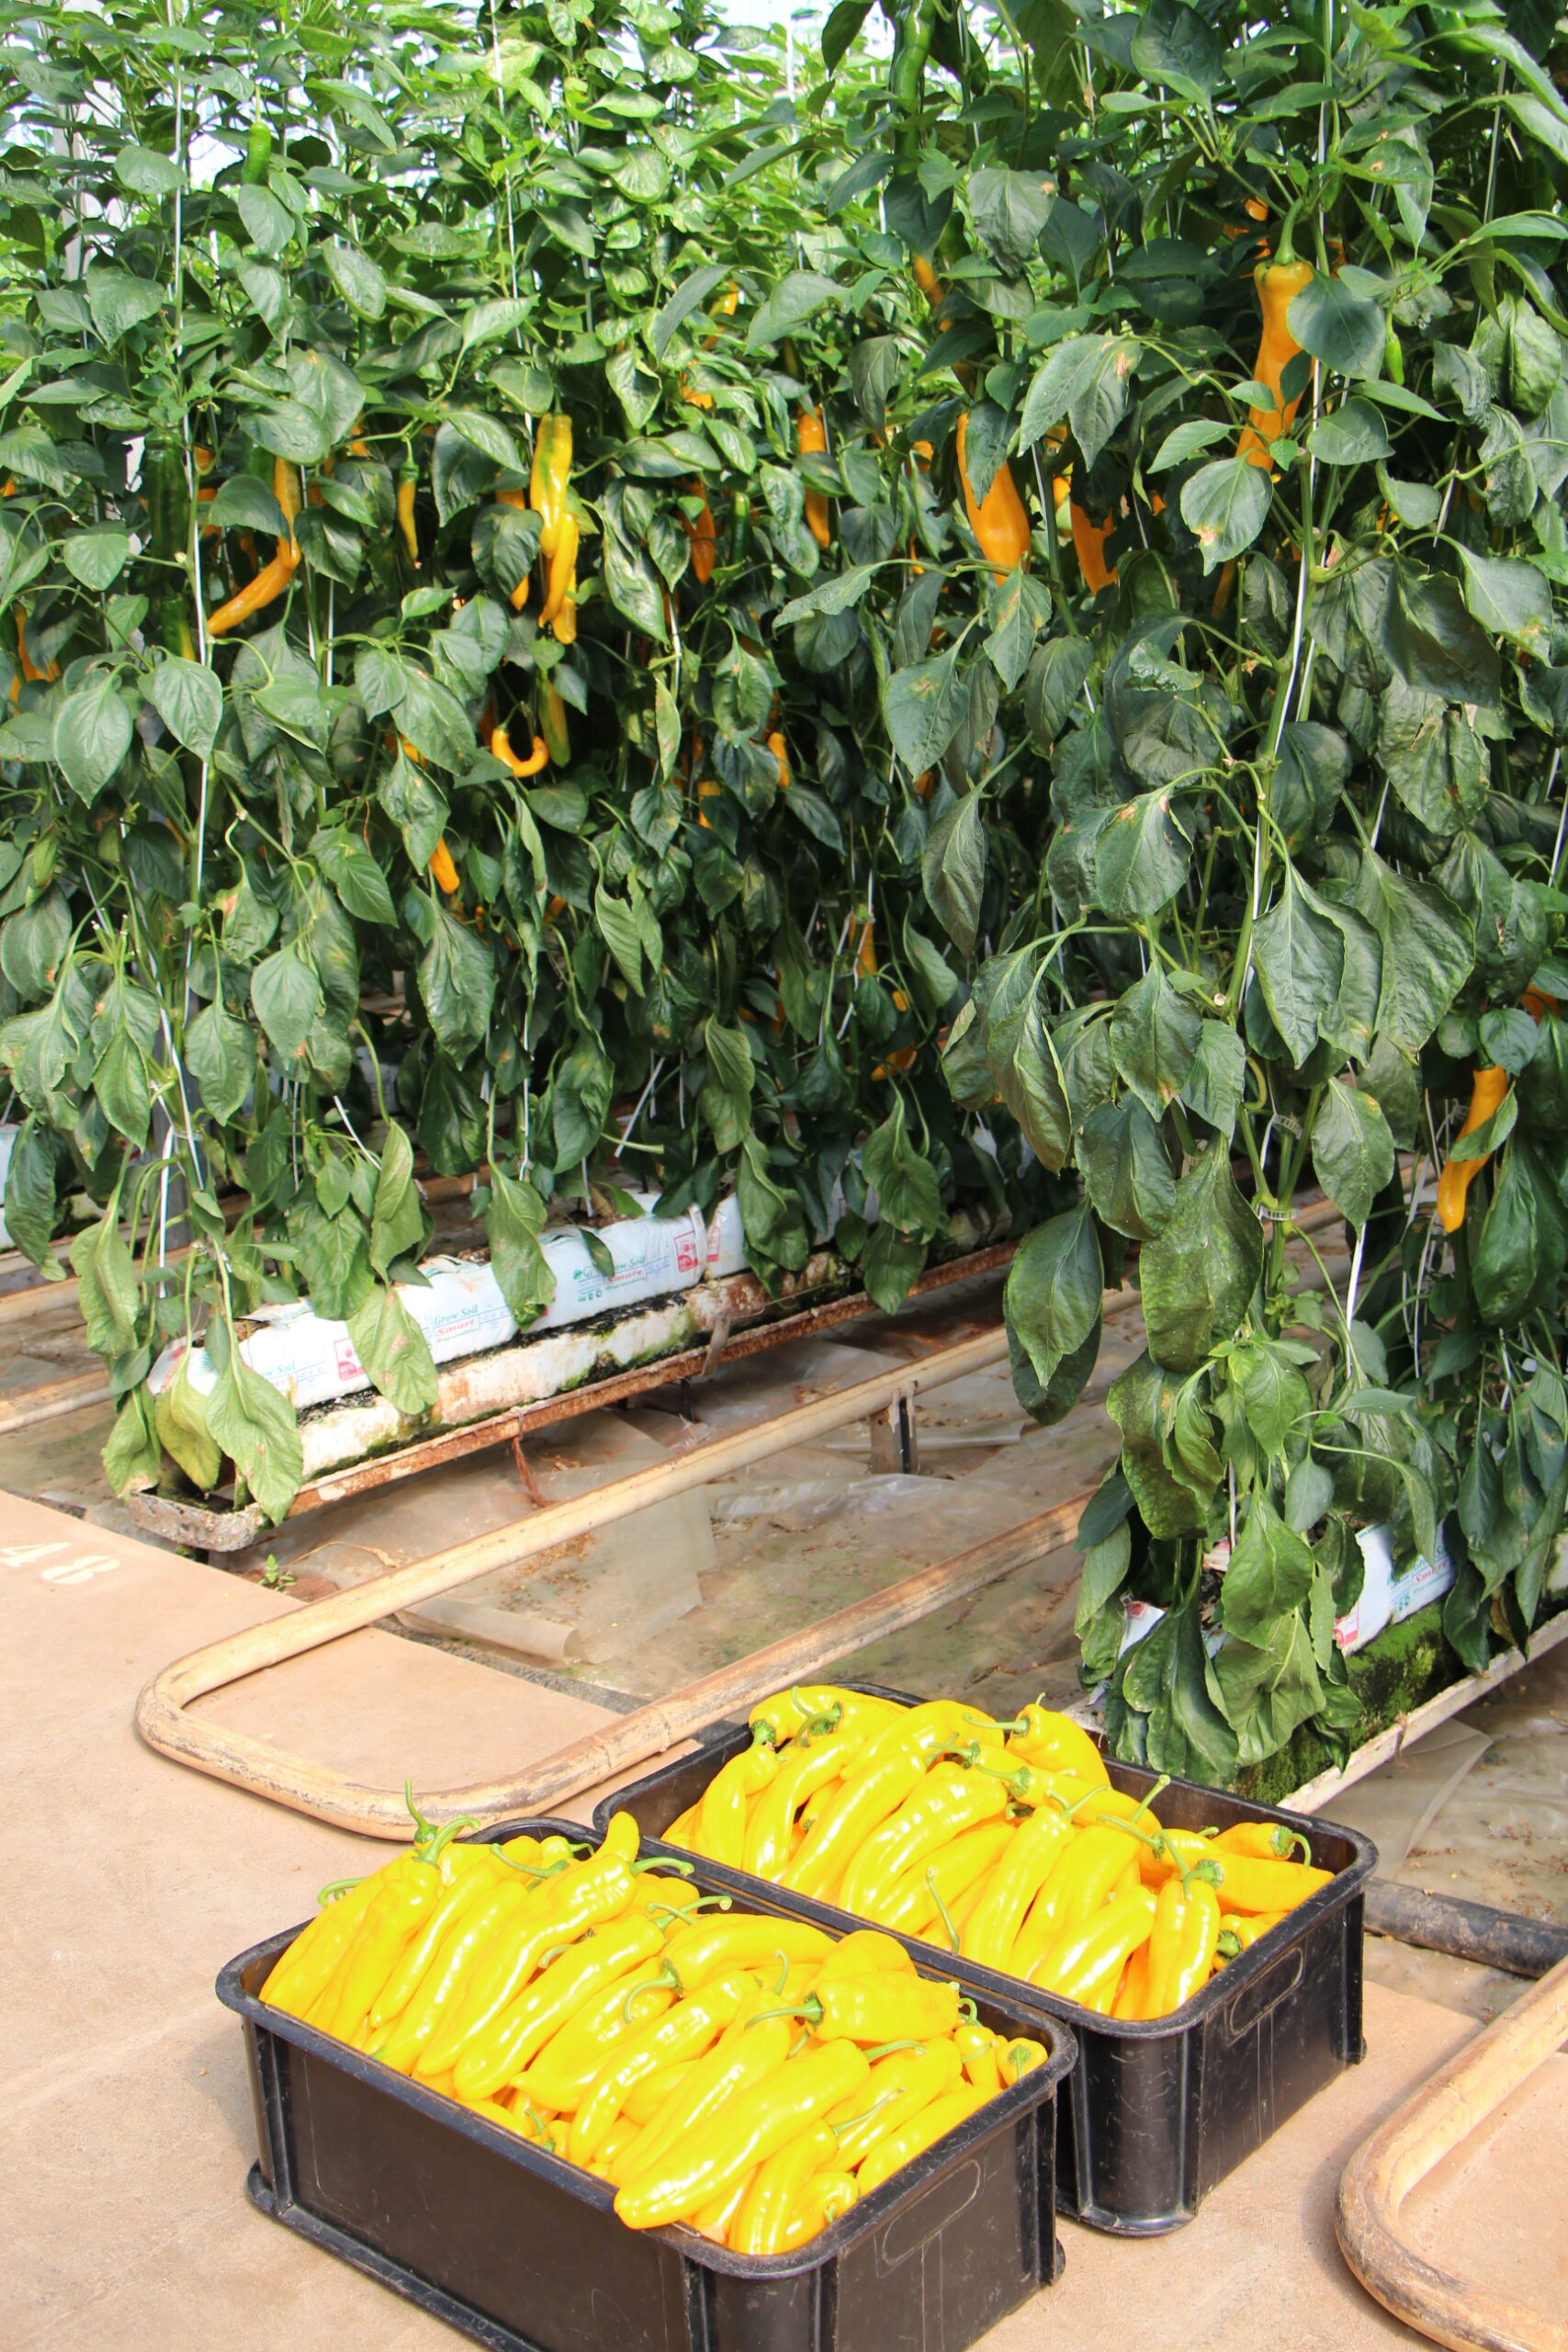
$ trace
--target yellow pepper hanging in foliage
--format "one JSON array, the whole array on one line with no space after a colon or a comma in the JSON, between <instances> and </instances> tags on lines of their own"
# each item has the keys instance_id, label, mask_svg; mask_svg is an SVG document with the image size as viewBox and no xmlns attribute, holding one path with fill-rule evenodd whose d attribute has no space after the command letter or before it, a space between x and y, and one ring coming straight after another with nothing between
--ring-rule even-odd
<instances>
[{"instance_id":1,"label":"yellow pepper hanging in foliage","mask_svg":"<svg viewBox=\"0 0 1568 2352\"><path fill-rule=\"evenodd\" d=\"M421 560L415 512L417 490L417 471L411 460L400 469L396 495L396 513L398 525L411 564L419 569Z\"/></svg>"},{"instance_id":2,"label":"yellow pepper hanging in foliage","mask_svg":"<svg viewBox=\"0 0 1568 2352\"><path fill-rule=\"evenodd\" d=\"M797 447L802 454L826 453L828 446L826 427L820 406L799 413L796 428ZM807 488L805 500L805 516L807 526L819 547L827 548L830 539L828 499L823 492Z\"/></svg>"},{"instance_id":3,"label":"yellow pepper hanging in foliage","mask_svg":"<svg viewBox=\"0 0 1568 2352\"><path fill-rule=\"evenodd\" d=\"M541 519L540 552L546 567L545 594L540 623L550 625L558 642L572 643L576 635L575 587L579 526L567 503L572 456L572 429L570 416L554 412L539 421L530 480L530 503Z\"/></svg>"},{"instance_id":4,"label":"yellow pepper hanging in foliage","mask_svg":"<svg viewBox=\"0 0 1568 2352\"><path fill-rule=\"evenodd\" d=\"M999 583L1013 570L1027 560L1031 544L1028 517L1008 464L1001 463L982 501L976 499L966 467L966 413L960 413L957 430L958 467L969 523L982 551L993 566L993 578Z\"/></svg>"},{"instance_id":5,"label":"yellow pepper hanging in foliage","mask_svg":"<svg viewBox=\"0 0 1568 2352\"><path fill-rule=\"evenodd\" d=\"M438 841L430 861L429 870L438 888L445 893L455 894L459 888L459 876L444 837Z\"/></svg>"},{"instance_id":6,"label":"yellow pepper hanging in foliage","mask_svg":"<svg viewBox=\"0 0 1568 2352\"><path fill-rule=\"evenodd\" d=\"M1272 409L1249 408L1249 423L1242 431L1236 453L1255 466L1272 469L1269 444L1290 432L1301 396L1283 400L1280 382L1288 364L1301 354L1301 347L1288 325L1290 301L1314 278L1311 265L1292 257L1259 264L1254 275L1262 311L1262 331L1253 378L1274 392L1276 404Z\"/></svg>"},{"instance_id":7,"label":"yellow pepper hanging in foliage","mask_svg":"<svg viewBox=\"0 0 1568 2352\"><path fill-rule=\"evenodd\" d=\"M1455 1233L1465 1221L1467 1193L1472 1181L1491 1157L1490 1153L1477 1159L1460 1159L1450 1157L1438 1179L1437 1208L1438 1221L1445 1232ZM1484 1125L1500 1107L1508 1091L1508 1075L1503 1069L1490 1066L1475 1069L1470 1107L1460 1133L1461 1140Z\"/></svg>"},{"instance_id":8,"label":"yellow pepper hanging in foliage","mask_svg":"<svg viewBox=\"0 0 1568 2352\"><path fill-rule=\"evenodd\" d=\"M224 634L275 601L288 588L300 561L300 551L293 528L303 503L299 469L280 458L274 462L273 491L288 527L288 539L277 538L274 557L243 588L208 616L206 626L209 638Z\"/></svg>"},{"instance_id":9,"label":"yellow pepper hanging in foliage","mask_svg":"<svg viewBox=\"0 0 1568 2352\"><path fill-rule=\"evenodd\" d=\"M543 737L534 736L531 755L525 760L513 750L507 728L497 726L491 734L488 747L493 756L508 768L514 776L525 777L539 774L548 763L549 753Z\"/></svg>"}]
</instances>

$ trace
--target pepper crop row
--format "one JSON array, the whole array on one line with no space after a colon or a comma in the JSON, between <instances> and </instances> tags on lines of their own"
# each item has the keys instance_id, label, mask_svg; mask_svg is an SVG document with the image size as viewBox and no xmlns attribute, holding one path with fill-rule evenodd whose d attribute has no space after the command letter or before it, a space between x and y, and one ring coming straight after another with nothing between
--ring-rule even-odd
<instances>
[{"instance_id":1,"label":"pepper crop row","mask_svg":"<svg viewBox=\"0 0 1568 2352\"><path fill-rule=\"evenodd\" d=\"M836 1940L809 1923L708 1906L682 1875L637 1860L638 1830L621 1815L593 1854L558 1836L476 1845L431 1829L418 1817L413 1849L331 1899L278 1959L262 1998L615 2186L615 2212L634 2229L684 2222L739 2252L767 2256L804 2244L1047 2054L1037 2041L1004 2039L978 2023L955 1984L920 1976L901 1945L872 1929Z\"/></svg>"},{"instance_id":2,"label":"pepper crop row","mask_svg":"<svg viewBox=\"0 0 1568 2352\"><path fill-rule=\"evenodd\" d=\"M1294 1856L1300 1835L1264 1822L1196 1832L1162 1825L1153 1808L1163 1781L1140 1802L1112 1787L1097 1745L1077 1723L1035 1703L1008 1724L963 1702L941 1700L910 1707L829 1685L785 1690L752 1710L753 1744L720 1769L700 1800L663 1833L669 1842L906 1934L944 1940L955 1954L1124 2020L1166 2017L1332 1877Z\"/></svg>"}]
</instances>

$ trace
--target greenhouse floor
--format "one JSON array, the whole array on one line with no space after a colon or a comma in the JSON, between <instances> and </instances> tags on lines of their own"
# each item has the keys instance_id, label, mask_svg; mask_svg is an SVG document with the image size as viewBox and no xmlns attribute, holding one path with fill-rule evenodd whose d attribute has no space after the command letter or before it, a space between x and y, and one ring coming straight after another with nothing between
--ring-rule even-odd
<instances>
[{"instance_id":1,"label":"greenhouse floor","mask_svg":"<svg viewBox=\"0 0 1568 2352\"><path fill-rule=\"evenodd\" d=\"M388 1852L167 1763L140 1745L130 1724L137 1690L171 1656L293 1607L289 1599L14 1497L0 1497L0 1626L11 1699L0 1734L9 1815L9 1994L0 2011L0 2122L5 2135L10 2254L0 2288L0 2338L11 2352L265 2352L434 2347L457 2341L435 2322L259 2218L243 2195L254 2133L237 2025L214 2002L212 1978L228 1957L308 1911L316 1886ZM1193 2225L1163 2241L1112 2241L1064 2223L1066 2277L985 2339L998 2352L1079 2352L1124 2334L1150 2352L1342 2352L1418 2340L1364 2297L1337 2258L1330 2223L1336 2179L1358 2141L1470 2028L1454 2009L1374 1984L1368 1994L1368 2060L1323 2094L1211 2198ZM225 1722L366 1777L434 1785L512 1768L605 1718L588 1698L497 1673L432 1646L368 1631L205 1702ZM1560 2217L1568 2175L1560 2121L1568 2062L1558 2058L1420 2192L1415 2207L1427 2250L1552 2310L1568 2299Z\"/></svg>"}]
</instances>

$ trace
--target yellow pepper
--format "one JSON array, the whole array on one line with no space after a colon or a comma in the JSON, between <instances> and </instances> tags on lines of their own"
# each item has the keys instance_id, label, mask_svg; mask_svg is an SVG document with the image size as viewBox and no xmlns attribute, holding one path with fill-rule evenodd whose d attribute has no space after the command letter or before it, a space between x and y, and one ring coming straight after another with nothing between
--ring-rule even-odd
<instances>
[{"instance_id":1,"label":"yellow pepper","mask_svg":"<svg viewBox=\"0 0 1568 2352\"><path fill-rule=\"evenodd\" d=\"M1438 1185L1437 1216L1444 1232L1454 1233L1464 1222L1468 1191L1474 1177L1493 1155L1474 1159L1448 1159L1441 1171ZM1460 1134L1461 1138L1473 1133L1495 1114L1509 1091L1509 1075L1500 1068L1487 1067L1475 1069L1471 1104Z\"/></svg>"},{"instance_id":2,"label":"yellow pepper","mask_svg":"<svg viewBox=\"0 0 1568 2352\"><path fill-rule=\"evenodd\" d=\"M796 423L796 447L802 454L825 453L828 447L826 427L820 406L800 412ZM819 547L826 548L831 541L828 498L822 492L807 488L805 498L805 515L807 527Z\"/></svg>"},{"instance_id":3,"label":"yellow pepper","mask_svg":"<svg viewBox=\"0 0 1568 2352\"><path fill-rule=\"evenodd\" d=\"M1004 1814L1008 1802L1007 1789L994 1774L964 1770L955 1764L935 1764L894 1815L870 1835L847 1864L837 1898L845 1909L863 1914L872 1913L902 1874L968 1828Z\"/></svg>"},{"instance_id":4,"label":"yellow pepper","mask_svg":"<svg viewBox=\"0 0 1568 2352\"><path fill-rule=\"evenodd\" d=\"M1109 1785L1109 1774L1100 1749L1089 1733L1069 1716L1045 1708L1040 1701L1022 1708L1018 1725L1009 1736L1009 1755L1041 1770L1074 1772L1089 1782Z\"/></svg>"},{"instance_id":5,"label":"yellow pepper","mask_svg":"<svg viewBox=\"0 0 1568 2352\"><path fill-rule=\"evenodd\" d=\"M957 439L958 468L970 526L985 558L992 564L994 580L999 583L1015 569L1027 561L1031 547L1029 521L1010 469L1005 461L998 467L983 500L976 499L966 467L967 413L962 413L958 420Z\"/></svg>"},{"instance_id":6,"label":"yellow pepper","mask_svg":"<svg viewBox=\"0 0 1568 2352\"><path fill-rule=\"evenodd\" d=\"M531 755L525 760L513 750L507 728L497 725L491 732L488 747L492 754L517 777L527 777L541 773L548 763L549 753L543 737L536 734L533 739Z\"/></svg>"},{"instance_id":7,"label":"yellow pepper","mask_svg":"<svg viewBox=\"0 0 1568 2352\"><path fill-rule=\"evenodd\" d=\"M866 2082L871 2068L862 2050L845 2039L814 2044L754 2085L750 2096L716 2118L708 2132L689 2141L682 2149L617 2190L615 2209L619 2219L634 2229L663 2226L696 2212Z\"/></svg>"},{"instance_id":8,"label":"yellow pepper","mask_svg":"<svg viewBox=\"0 0 1568 2352\"><path fill-rule=\"evenodd\" d=\"M1094 1908L1076 1925L1064 1930L1034 1967L1031 1980L1048 1991L1108 2015L1125 1965L1134 1951L1151 1938L1157 1899L1139 1884L1129 1892Z\"/></svg>"},{"instance_id":9,"label":"yellow pepper","mask_svg":"<svg viewBox=\"0 0 1568 2352\"><path fill-rule=\"evenodd\" d=\"M855 2180L863 2200L899 2168L969 2118L985 2103L987 2093L965 2083L938 2097L905 2124L878 2141L858 2168Z\"/></svg>"},{"instance_id":10,"label":"yellow pepper","mask_svg":"<svg viewBox=\"0 0 1568 2352\"><path fill-rule=\"evenodd\" d=\"M1194 1874L1185 1882L1173 1877L1159 1890L1149 1943L1146 1983L1142 1996L1145 2017L1166 2016L1179 2007L1206 1983L1213 1968L1220 1932L1220 1910L1213 1886Z\"/></svg>"},{"instance_id":11,"label":"yellow pepper","mask_svg":"<svg viewBox=\"0 0 1568 2352\"><path fill-rule=\"evenodd\" d=\"M396 495L396 515L399 527L410 562L417 570L420 566L420 551L415 510L417 492L417 470L411 462L400 469Z\"/></svg>"},{"instance_id":12,"label":"yellow pepper","mask_svg":"<svg viewBox=\"0 0 1568 2352\"><path fill-rule=\"evenodd\" d=\"M1262 311L1262 332L1252 377L1275 394L1275 405L1269 409L1249 407L1249 421L1239 438L1237 454L1257 467L1272 469L1269 444L1289 433L1300 399L1281 400L1280 389L1284 369L1302 350L1288 323L1289 304L1312 280L1314 273L1310 264L1292 258L1259 263L1253 275Z\"/></svg>"},{"instance_id":13,"label":"yellow pepper","mask_svg":"<svg viewBox=\"0 0 1568 2352\"><path fill-rule=\"evenodd\" d=\"M749 1804L768 1786L779 1770L779 1751L769 1743L760 1742L733 1758L716 1772L702 1799L694 1849L711 1860L737 1869L743 1863Z\"/></svg>"},{"instance_id":14,"label":"yellow pepper","mask_svg":"<svg viewBox=\"0 0 1568 2352\"><path fill-rule=\"evenodd\" d=\"M456 893L460 886L460 878L444 836L438 842L430 860L429 870L438 888L448 895Z\"/></svg>"}]
</instances>

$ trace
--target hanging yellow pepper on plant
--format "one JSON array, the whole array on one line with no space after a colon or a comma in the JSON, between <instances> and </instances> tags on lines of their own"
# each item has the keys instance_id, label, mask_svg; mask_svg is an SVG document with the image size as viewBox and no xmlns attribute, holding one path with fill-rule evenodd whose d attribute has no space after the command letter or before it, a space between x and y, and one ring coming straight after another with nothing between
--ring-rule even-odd
<instances>
[{"instance_id":1,"label":"hanging yellow pepper on plant","mask_svg":"<svg viewBox=\"0 0 1568 2352\"><path fill-rule=\"evenodd\" d=\"M1254 275L1262 311L1262 331L1252 377L1274 392L1276 405L1271 409L1249 408L1249 421L1239 438L1237 454L1255 466L1272 469L1269 444L1289 433L1299 405L1300 394L1286 401L1281 395L1281 379L1287 367L1303 350L1290 328L1287 317L1291 301L1311 281L1314 274L1311 265L1290 255L1288 222L1280 258L1258 264Z\"/></svg>"},{"instance_id":2,"label":"hanging yellow pepper on plant","mask_svg":"<svg viewBox=\"0 0 1568 2352\"><path fill-rule=\"evenodd\" d=\"M1008 464L1001 463L982 501L976 497L966 466L967 413L960 414L957 430L958 468L970 526L982 551L993 567L993 578L999 583L1013 570L1027 561L1031 545L1028 517Z\"/></svg>"},{"instance_id":3,"label":"hanging yellow pepper on plant","mask_svg":"<svg viewBox=\"0 0 1568 2352\"><path fill-rule=\"evenodd\" d=\"M460 887L459 876L444 837L438 841L429 864L429 870L438 888L445 893L455 894Z\"/></svg>"},{"instance_id":4,"label":"hanging yellow pepper on plant","mask_svg":"<svg viewBox=\"0 0 1568 2352\"><path fill-rule=\"evenodd\" d=\"M715 568L716 554L716 526L705 487L699 478L694 478L690 485L691 495L701 501L700 511L694 521L682 519L690 544L692 571L699 583L705 586L711 579Z\"/></svg>"},{"instance_id":5,"label":"hanging yellow pepper on plant","mask_svg":"<svg viewBox=\"0 0 1568 2352\"><path fill-rule=\"evenodd\" d=\"M797 449L803 454L826 453L828 446L826 427L821 409L818 407L799 412L796 424ZM830 534L828 500L824 493L808 488L806 492L805 517L807 526L819 547L825 548L829 545Z\"/></svg>"},{"instance_id":6,"label":"hanging yellow pepper on plant","mask_svg":"<svg viewBox=\"0 0 1568 2352\"><path fill-rule=\"evenodd\" d=\"M1118 576L1116 569L1107 564L1103 551L1105 542L1114 526L1115 515L1108 515L1102 523L1096 525L1079 503L1074 499L1070 503L1070 520L1073 543L1086 584L1093 594L1115 583Z\"/></svg>"},{"instance_id":7,"label":"hanging yellow pepper on plant","mask_svg":"<svg viewBox=\"0 0 1568 2352\"><path fill-rule=\"evenodd\" d=\"M1468 1191L1475 1175L1492 1157L1489 1153L1478 1159L1461 1159L1450 1157L1442 1168L1438 1185L1437 1215L1443 1230L1452 1234L1464 1223ZM1508 1092L1508 1074L1502 1069L1491 1066L1475 1069L1470 1107L1460 1133L1461 1139L1472 1134L1496 1113Z\"/></svg>"},{"instance_id":8,"label":"hanging yellow pepper on plant","mask_svg":"<svg viewBox=\"0 0 1568 2352\"><path fill-rule=\"evenodd\" d=\"M570 416L554 412L539 421L530 477L529 503L541 518L540 553L546 567L545 594L540 623L552 625L558 642L572 642L575 638L575 571L580 528L567 503L572 453L572 429Z\"/></svg>"},{"instance_id":9,"label":"hanging yellow pepper on plant","mask_svg":"<svg viewBox=\"0 0 1568 2352\"><path fill-rule=\"evenodd\" d=\"M491 753L517 777L527 777L540 773L548 763L549 753L543 737L536 735L533 740L531 754L525 760L513 750L507 728L497 725L491 734L488 746Z\"/></svg>"},{"instance_id":10,"label":"hanging yellow pepper on plant","mask_svg":"<svg viewBox=\"0 0 1568 2352\"><path fill-rule=\"evenodd\" d=\"M421 560L415 510L417 489L417 470L411 459L400 468L396 495L396 514L398 526L411 563L416 570Z\"/></svg>"},{"instance_id":11,"label":"hanging yellow pepper on plant","mask_svg":"<svg viewBox=\"0 0 1568 2352\"><path fill-rule=\"evenodd\" d=\"M547 749L549 761L557 767L564 767L570 759L570 745L565 704L558 691L547 678L539 689L538 727Z\"/></svg>"},{"instance_id":12,"label":"hanging yellow pepper on plant","mask_svg":"<svg viewBox=\"0 0 1568 2352\"><path fill-rule=\"evenodd\" d=\"M247 585L209 615L206 625L209 638L224 634L274 601L287 590L300 561L300 550L293 529L303 503L299 469L286 460L277 458L273 469L273 490L288 528L288 539L277 538L274 557Z\"/></svg>"}]
</instances>

